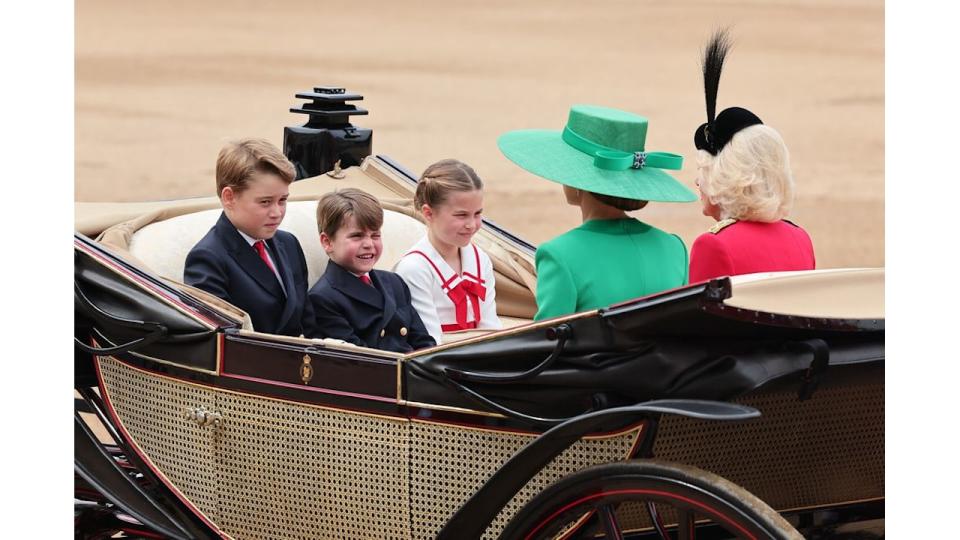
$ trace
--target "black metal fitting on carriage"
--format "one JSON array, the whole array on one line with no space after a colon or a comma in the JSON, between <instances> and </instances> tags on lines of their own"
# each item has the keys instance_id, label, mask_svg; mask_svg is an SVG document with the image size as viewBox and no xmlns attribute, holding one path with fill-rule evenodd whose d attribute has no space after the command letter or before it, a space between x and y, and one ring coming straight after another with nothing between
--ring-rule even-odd
<instances>
[{"instance_id":1,"label":"black metal fitting on carriage","mask_svg":"<svg viewBox=\"0 0 960 540\"><path fill-rule=\"evenodd\" d=\"M824 377L829 366L830 356L830 348L828 343L824 339L815 338L799 342L789 342L784 345L788 349L792 349L804 352L808 351L812 353L812 358L808 367L803 374L800 388L798 391L798 401L805 401L810 399Z\"/></svg>"},{"instance_id":2,"label":"black metal fitting on carriage","mask_svg":"<svg viewBox=\"0 0 960 540\"><path fill-rule=\"evenodd\" d=\"M561 339L566 340L572 337L572 327L568 324L564 323L557 326L547 328L546 333L546 338L551 341L555 341Z\"/></svg>"},{"instance_id":3,"label":"black metal fitting on carriage","mask_svg":"<svg viewBox=\"0 0 960 540\"><path fill-rule=\"evenodd\" d=\"M706 297L710 299L710 300L719 301L725 300L731 296L731 284L729 276L716 279L713 279L707 282L705 290Z\"/></svg>"},{"instance_id":4,"label":"black metal fitting on carriage","mask_svg":"<svg viewBox=\"0 0 960 540\"><path fill-rule=\"evenodd\" d=\"M367 115L368 111L346 102L363 100L363 96L355 93L348 93L344 87L314 87L313 91L296 93L296 98L310 100L299 107L290 107L290 112L309 115L307 123L301 126L284 127L283 152L294 165L297 180L320 175L336 169L359 165L372 151L372 130L352 125L349 121L351 116Z\"/></svg>"}]
</instances>

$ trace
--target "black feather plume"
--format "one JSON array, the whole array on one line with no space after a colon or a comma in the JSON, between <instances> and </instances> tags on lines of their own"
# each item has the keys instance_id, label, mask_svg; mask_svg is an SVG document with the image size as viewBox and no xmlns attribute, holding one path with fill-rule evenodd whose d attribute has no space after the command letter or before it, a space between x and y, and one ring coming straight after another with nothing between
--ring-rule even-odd
<instances>
[{"instance_id":1,"label":"black feather plume","mask_svg":"<svg viewBox=\"0 0 960 540\"><path fill-rule=\"evenodd\" d=\"M718 88L724 60L730 48L730 43L727 28L716 30L710 41L702 52L701 57L708 123L713 123L715 119Z\"/></svg>"}]
</instances>

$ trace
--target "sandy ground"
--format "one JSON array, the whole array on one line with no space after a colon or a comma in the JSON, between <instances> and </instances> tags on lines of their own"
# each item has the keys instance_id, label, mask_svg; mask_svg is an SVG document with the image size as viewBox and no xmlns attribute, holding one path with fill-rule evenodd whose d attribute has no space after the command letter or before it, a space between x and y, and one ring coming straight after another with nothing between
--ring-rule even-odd
<instances>
[{"instance_id":1,"label":"sandy ground","mask_svg":"<svg viewBox=\"0 0 960 540\"><path fill-rule=\"evenodd\" d=\"M884 5L880 0L648 1L559 2L555 0L443 2L221 2L86 0L76 3L76 201L136 201L212 194L214 158L223 141L246 136L263 137L281 145L283 126L302 124L306 117L289 113L294 93L316 86L343 86L364 95L369 116L355 118L355 124L374 129L374 152L389 155L417 173L436 159L455 157L472 164L487 182L487 216L532 241L541 242L579 223L579 211L563 204L559 187L522 171L500 155L494 140L504 131L523 128L562 128L570 104L593 103L635 111L650 118L648 149L683 153L688 159L678 177L692 185L695 172L692 132L705 117L697 52L715 26L732 25L736 43L721 84L719 106L745 105L782 133L790 148L799 189L792 218L812 234L820 267L884 265ZM637 216L683 237L689 243L712 223L695 204L652 204Z\"/></svg>"}]
</instances>

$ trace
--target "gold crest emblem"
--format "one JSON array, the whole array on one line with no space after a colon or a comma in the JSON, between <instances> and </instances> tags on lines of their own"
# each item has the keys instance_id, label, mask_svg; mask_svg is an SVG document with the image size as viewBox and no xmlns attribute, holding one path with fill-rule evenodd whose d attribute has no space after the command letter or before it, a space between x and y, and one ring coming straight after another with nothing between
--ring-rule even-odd
<instances>
[{"instance_id":1,"label":"gold crest emblem","mask_svg":"<svg viewBox=\"0 0 960 540\"><path fill-rule=\"evenodd\" d=\"M306 354L303 357L303 362L300 368L300 375L302 380L304 384L308 384L313 376L313 369L311 363L311 357Z\"/></svg>"}]
</instances>

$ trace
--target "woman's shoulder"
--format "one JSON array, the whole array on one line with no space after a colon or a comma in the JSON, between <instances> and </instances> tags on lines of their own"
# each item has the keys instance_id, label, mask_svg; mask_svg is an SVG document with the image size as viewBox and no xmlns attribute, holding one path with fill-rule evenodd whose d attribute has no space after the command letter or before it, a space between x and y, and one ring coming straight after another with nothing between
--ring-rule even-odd
<instances>
[{"instance_id":1,"label":"woman's shoulder","mask_svg":"<svg viewBox=\"0 0 960 540\"><path fill-rule=\"evenodd\" d=\"M592 220L542 243L538 247L537 252L560 254L571 252L580 255L584 249L596 248L604 246L614 246L626 243L633 243L635 238L639 236L680 239L673 235L632 218L625 220Z\"/></svg>"},{"instance_id":2,"label":"woman's shoulder","mask_svg":"<svg viewBox=\"0 0 960 540\"><path fill-rule=\"evenodd\" d=\"M535 259L538 263L543 259L547 258L554 259L564 259L564 254L571 253L576 253L581 251L580 246L583 244L580 238L574 233L576 228L539 244L535 252Z\"/></svg>"},{"instance_id":3,"label":"woman's shoulder","mask_svg":"<svg viewBox=\"0 0 960 540\"><path fill-rule=\"evenodd\" d=\"M664 230L636 219L632 219L626 227L630 234L626 236L632 244L643 246L650 249L660 249L665 250L670 253L678 253L686 251L686 244L679 235Z\"/></svg>"},{"instance_id":4,"label":"woman's shoulder","mask_svg":"<svg viewBox=\"0 0 960 540\"><path fill-rule=\"evenodd\" d=\"M733 218L729 218L715 222L710 228L698 235L694 242L694 245L706 243L715 243L720 242L731 237L730 231L739 230L741 227L741 222Z\"/></svg>"},{"instance_id":5,"label":"woman's shoulder","mask_svg":"<svg viewBox=\"0 0 960 540\"><path fill-rule=\"evenodd\" d=\"M585 242L589 242L591 237L595 235L591 230L585 229L581 226L567 231L544 242L538 245L538 249L553 250L563 249L570 246L576 246Z\"/></svg>"},{"instance_id":6,"label":"woman's shoulder","mask_svg":"<svg viewBox=\"0 0 960 540\"><path fill-rule=\"evenodd\" d=\"M721 237L708 231L701 234L695 238L691 246L691 253L700 253L707 249L712 250L723 249L723 246L729 245L728 237Z\"/></svg>"},{"instance_id":7,"label":"woman's shoulder","mask_svg":"<svg viewBox=\"0 0 960 540\"><path fill-rule=\"evenodd\" d=\"M809 239L809 235L802 227L791 221L785 219L772 222L759 222L731 219L727 219L718 222L705 232L699 235L694 242L694 246L703 245L748 244L762 240L770 240L778 238L799 237Z\"/></svg>"},{"instance_id":8,"label":"woman's shoulder","mask_svg":"<svg viewBox=\"0 0 960 540\"><path fill-rule=\"evenodd\" d=\"M799 225L791 221L785 219L783 220L784 225L792 236L809 250L813 252L813 244L812 239L807 231Z\"/></svg>"},{"instance_id":9,"label":"woman's shoulder","mask_svg":"<svg viewBox=\"0 0 960 540\"><path fill-rule=\"evenodd\" d=\"M803 227L793 221L786 219L784 219L780 221L783 223L785 229L795 234L798 234L804 236L808 236L809 234Z\"/></svg>"}]
</instances>

